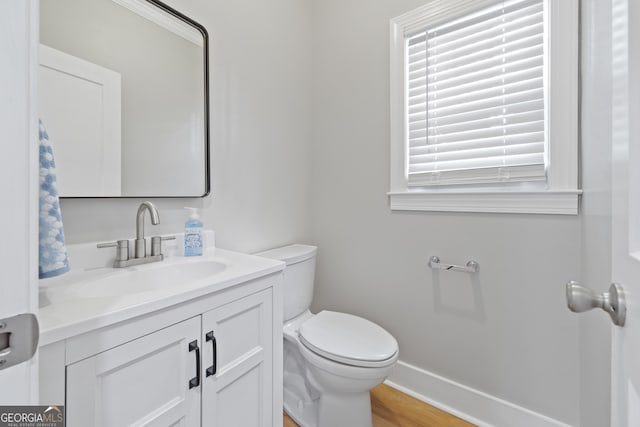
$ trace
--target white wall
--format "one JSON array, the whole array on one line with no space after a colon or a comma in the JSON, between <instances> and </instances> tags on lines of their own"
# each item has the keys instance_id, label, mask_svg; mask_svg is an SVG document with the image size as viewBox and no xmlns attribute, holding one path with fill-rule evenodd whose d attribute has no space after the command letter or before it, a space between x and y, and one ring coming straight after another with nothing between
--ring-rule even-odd
<instances>
[{"instance_id":1,"label":"white wall","mask_svg":"<svg viewBox=\"0 0 640 427\"><path fill-rule=\"evenodd\" d=\"M210 35L211 101L212 195L204 199L153 199L159 210L161 223L158 227L146 226L147 234L159 232L167 233L181 231L187 215L182 206L202 207L205 227L216 229L218 246L243 251L254 251L305 239L308 228L308 171L310 135L310 53L307 48L311 35L309 2L298 0L275 0L271 2L206 0L176 0L167 2L206 27ZM65 199L61 202L67 242L97 241L134 236L136 208L142 199L85 200ZM172 170L164 173L176 174L181 172Z\"/></svg>"},{"instance_id":2,"label":"white wall","mask_svg":"<svg viewBox=\"0 0 640 427\"><path fill-rule=\"evenodd\" d=\"M578 316L566 310L564 283L580 277L584 225L580 216L552 216L445 213L390 212L386 193L389 188L389 19L423 4L424 0L379 1L353 0L325 0L313 2L313 177L311 182L313 242L320 245L314 309L339 309L368 317L387 328L399 340L401 361L425 371L431 379L441 376L460 385L500 398L545 417L573 425L581 425L580 398L590 398L583 414L599 413L597 420L606 419L608 401L601 401L582 388L591 385L579 377L590 369L603 369L594 362L601 359L603 349L581 366L581 350L592 350L598 337L607 342L607 319L597 318L603 324L591 343L581 340ZM451 272L434 273L426 266L430 255L438 255L442 261L463 264L472 258L480 263L480 273L475 276ZM591 190L584 196L590 215L601 217L606 205L592 199ZM589 151L586 175L607 162ZM591 245L606 228L601 227L586 236ZM439 402L463 411L462 402L455 400ZM606 142L589 139L590 144L601 143L606 150ZM596 178L590 177L582 182L590 186Z\"/></svg>"}]
</instances>

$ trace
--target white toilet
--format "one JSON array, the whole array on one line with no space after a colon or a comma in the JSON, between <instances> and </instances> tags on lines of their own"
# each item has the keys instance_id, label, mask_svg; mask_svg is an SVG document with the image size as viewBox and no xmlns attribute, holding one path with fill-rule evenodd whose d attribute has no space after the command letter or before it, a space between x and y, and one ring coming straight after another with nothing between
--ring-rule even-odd
<instances>
[{"instance_id":1,"label":"white toilet","mask_svg":"<svg viewBox=\"0 0 640 427\"><path fill-rule=\"evenodd\" d=\"M284 409L291 418L302 427L372 427L369 391L387 377L398 358L398 346L394 337L381 327L363 318L343 313L324 311L314 315L309 310L313 294L316 252L317 247L297 244L262 252L257 255L284 261L287 265L284 274Z\"/></svg>"}]
</instances>

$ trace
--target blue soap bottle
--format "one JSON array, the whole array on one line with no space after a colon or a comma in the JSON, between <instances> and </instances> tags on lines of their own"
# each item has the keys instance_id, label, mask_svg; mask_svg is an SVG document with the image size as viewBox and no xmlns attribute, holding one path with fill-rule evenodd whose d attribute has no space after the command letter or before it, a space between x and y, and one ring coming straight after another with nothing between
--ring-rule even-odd
<instances>
[{"instance_id":1,"label":"blue soap bottle","mask_svg":"<svg viewBox=\"0 0 640 427\"><path fill-rule=\"evenodd\" d=\"M184 235L184 256L203 256L203 224L199 217L198 208L184 207L191 212L190 213L189 217L185 224Z\"/></svg>"}]
</instances>

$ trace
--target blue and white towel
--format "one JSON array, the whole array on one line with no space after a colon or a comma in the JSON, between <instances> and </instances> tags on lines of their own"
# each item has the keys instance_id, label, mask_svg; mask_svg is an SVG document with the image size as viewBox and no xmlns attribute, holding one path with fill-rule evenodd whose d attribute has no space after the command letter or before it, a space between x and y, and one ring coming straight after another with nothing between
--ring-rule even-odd
<instances>
[{"instance_id":1,"label":"blue and white towel","mask_svg":"<svg viewBox=\"0 0 640 427\"><path fill-rule=\"evenodd\" d=\"M64 238L64 234L56 180L55 163L52 147L46 130L41 120L39 126L39 159L40 163L39 176L40 189L39 194L39 278L47 278L57 276L70 270Z\"/></svg>"}]
</instances>

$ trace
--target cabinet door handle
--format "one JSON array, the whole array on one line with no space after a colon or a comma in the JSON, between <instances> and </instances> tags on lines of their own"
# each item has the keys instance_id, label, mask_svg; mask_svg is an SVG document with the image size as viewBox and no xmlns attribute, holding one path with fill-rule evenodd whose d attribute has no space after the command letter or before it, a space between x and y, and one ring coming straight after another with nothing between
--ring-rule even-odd
<instances>
[{"instance_id":1,"label":"cabinet door handle","mask_svg":"<svg viewBox=\"0 0 640 427\"><path fill-rule=\"evenodd\" d=\"M206 377L208 377L216 374L217 368L217 343L213 331L209 331L205 337L207 342L210 341L212 342L212 352L213 362L211 366L206 369Z\"/></svg>"},{"instance_id":2,"label":"cabinet door handle","mask_svg":"<svg viewBox=\"0 0 640 427\"><path fill-rule=\"evenodd\" d=\"M200 386L200 351L197 340L195 340L189 343L189 353L195 350L196 354L196 376L189 380L189 389Z\"/></svg>"}]
</instances>

